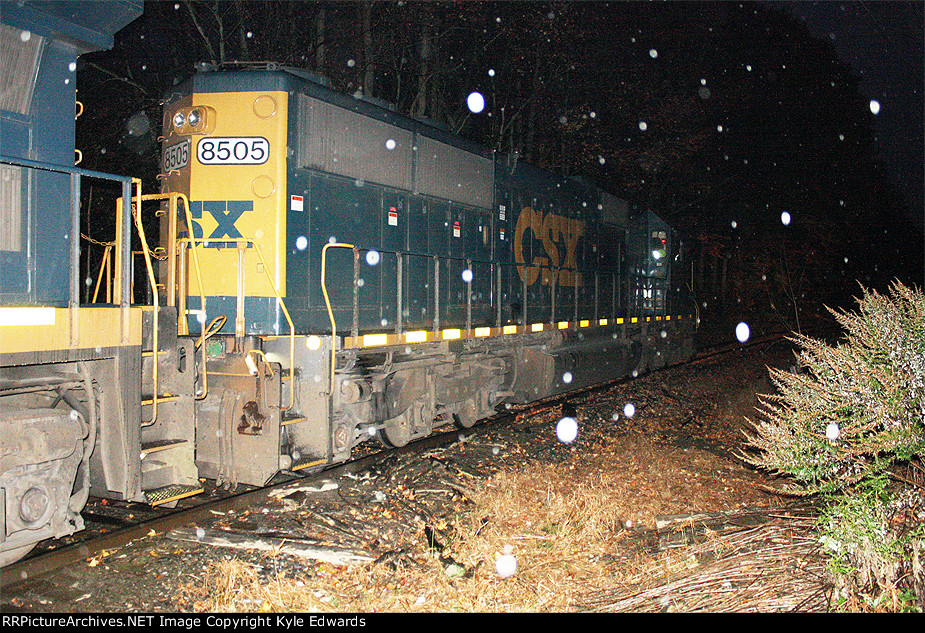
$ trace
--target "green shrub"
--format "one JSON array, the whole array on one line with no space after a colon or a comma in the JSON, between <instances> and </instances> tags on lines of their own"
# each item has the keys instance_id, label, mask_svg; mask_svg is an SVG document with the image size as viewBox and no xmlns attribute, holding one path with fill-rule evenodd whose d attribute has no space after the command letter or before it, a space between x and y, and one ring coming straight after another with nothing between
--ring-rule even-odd
<instances>
[{"instance_id":1,"label":"green shrub","mask_svg":"<svg viewBox=\"0 0 925 633\"><path fill-rule=\"evenodd\" d=\"M835 606L840 609L854 611L920 611L923 605L925 576L922 565L925 554L925 524L910 525L906 518L925 515L925 504L921 495L911 488L897 494L889 485L886 475L878 475L860 483L849 492L831 496L817 524L820 540L828 557L828 568L835 585Z\"/></svg>"},{"instance_id":2,"label":"green shrub","mask_svg":"<svg viewBox=\"0 0 925 633\"><path fill-rule=\"evenodd\" d=\"M739 455L751 464L784 476L783 492L801 495L822 494L826 506L817 525L837 590L836 607L848 610L875 611L922 610L925 599L925 476L898 486L890 479L890 469L901 463L913 464L921 475L920 461L925 451L925 296L896 282L886 296L864 289L857 313L831 311L846 333L834 346L799 334L792 339L802 348L798 353L800 372L769 370L778 393L762 397L758 417L746 439L751 451Z\"/></svg>"},{"instance_id":3,"label":"green shrub","mask_svg":"<svg viewBox=\"0 0 925 633\"><path fill-rule=\"evenodd\" d=\"M835 317L847 332L844 340L832 345L798 334L793 340L803 348L797 355L802 371L796 373L771 369L771 377L779 393L762 397L761 418L746 439L757 454L742 455L747 461L762 468L793 477L786 490L800 495L837 491L884 471L893 463L924 454L925 445L925 296L894 282L888 298L866 289L856 314L832 311Z\"/></svg>"}]
</instances>

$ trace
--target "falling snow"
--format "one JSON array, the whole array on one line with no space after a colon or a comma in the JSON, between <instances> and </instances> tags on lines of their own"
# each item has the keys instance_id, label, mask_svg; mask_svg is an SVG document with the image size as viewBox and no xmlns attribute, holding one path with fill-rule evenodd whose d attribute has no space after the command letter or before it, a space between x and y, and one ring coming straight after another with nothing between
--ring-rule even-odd
<instances>
[{"instance_id":1,"label":"falling snow","mask_svg":"<svg viewBox=\"0 0 925 633\"><path fill-rule=\"evenodd\" d=\"M556 424L556 435L558 440L563 443L568 444L573 442L577 438L578 430L577 420L572 417L564 417Z\"/></svg>"},{"instance_id":2,"label":"falling snow","mask_svg":"<svg viewBox=\"0 0 925 633\"><path fill-rule=\"evenodd\" d=\"M481 93L474 91L469 94L467 98L467 106L470 111L477 114L483 112L485 105L485 101L484 97Z\"/></svg>"},{"instance_id":3,"label":"falling snow","mask_svg":"<svg viewBox=\"0 0 925 633\"><path fill-rule=\"evenodd\" d=\"M735 331L735 335L737 340L741 343L745 343L750 337L750 329L747 323L741 322L736 325Z\"/></svg>"}]
</instances>

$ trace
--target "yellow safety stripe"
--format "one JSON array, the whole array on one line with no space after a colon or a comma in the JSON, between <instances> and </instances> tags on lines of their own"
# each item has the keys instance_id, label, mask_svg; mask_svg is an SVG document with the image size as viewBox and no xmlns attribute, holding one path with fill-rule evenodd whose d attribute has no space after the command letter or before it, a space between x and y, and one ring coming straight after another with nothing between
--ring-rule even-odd
<instances>
[{"instance_id":1,"label":"yellow safety stripe","mask_svg":"<svg viewBox=\"0 0 925 633\"><path fill-rule=\"evenodd\" d=\"M0 354L7 354L31 352L46 352L71 349L86 349L107 348L130 345L137 346L141 344L142 307L133 307L128 310L129 331L127 340L122 339L120 326L120 310L118 306L101 307L81 307L76 309L47 307L0 307Z\"/></svg>"},{"instance_id":2,"label":"yellow safety stripe","mask_svg":"<svg viewBox=\"0 0 925 633\"><path fill-rule=\"evenodd\" d=\"M362 348L439 342L443 341L479 339L492 337L592 327L592 321L585 319L577 322L561 321L554 323L533 323L526 325L505 325L501 327L476 327L470 331L458 328L449 328L436 331L419 329L406 331L401 333L373 333L344 337L344 349L358 349ZM596 325L600 327L611 325L637 324L642 321L648 322L693 319L692 315L675 315L607 319L598 319Z\"/></svg>"}]
</instances>

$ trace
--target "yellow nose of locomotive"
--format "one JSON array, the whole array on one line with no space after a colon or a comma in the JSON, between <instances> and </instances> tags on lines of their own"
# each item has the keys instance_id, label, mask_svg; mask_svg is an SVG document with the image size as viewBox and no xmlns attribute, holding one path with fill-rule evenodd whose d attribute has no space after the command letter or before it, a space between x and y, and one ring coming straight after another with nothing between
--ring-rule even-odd
<instances>
[{"instance_id":1,"label":"yellow nose of locomotive","mask_svg":"<svg viewBox=\"0 0 925 633\"><path fill-rule=\"evenodd\" d=\"M229 91L230 85L213 92L194 77L191 90L166 108L164 118L162 193L182 193L189 201L189 223L183 213L176 219L177 235L161 236L164 250L189 258L191 249L196 249L198 272L186 261L176 261L178 292L184 292L197 319L189 318L190 331L198 331L202 319L225 313L229 324L236 324L236 332L278 333L280 324L272 306L277 296L285 295L286 171L287 92ZM199 295L205 295L211 315L199 315L195 305ZM180 241L174 250L163 243L163 239Z\"/></svg>"}]
</instances>

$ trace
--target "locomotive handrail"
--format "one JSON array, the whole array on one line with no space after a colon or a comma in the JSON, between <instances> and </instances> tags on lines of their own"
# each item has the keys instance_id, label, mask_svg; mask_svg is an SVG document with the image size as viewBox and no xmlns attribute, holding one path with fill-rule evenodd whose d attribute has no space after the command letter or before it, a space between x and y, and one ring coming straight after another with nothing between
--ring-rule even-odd
<instances>
[{"instance_id":1,"label":"locomotive handrail","mask_svg":"<svg viewBox=\"0 0 925 633\"><path fill-rule=\"evenodd\" d=\"M295 327L283 298L279 292L270 274L270 269L263 254L258 242L252 239L244 237L236 238L184 238L176 240L178 244L187 243L191 245L194 251L196 243L220 244L224 243L236 245L243 259L243 252L250 248L255 250L270 287L281 308L289 326L290 332L289 336L290 342L289 377L290 385L294 385L295 345ZM243 319L243 285L239 283L237 294L238 320ZM294 406L294 388L290 386L290 400L287 406L281 407L281 411L287 411ZM243 279L244 271L243 260L239 262L239 274ZM203 291L202 281L200 276L200 291ZM205 326L203 322L203 337L205 334ZM206 345L202 345L203 351Z\"/></svg>"},{"instance_id":2,"label":"locomotive handrail","mask_svg":"<svg viewBox=\"0 0 925 633\"><path fill-rule=\"evenodd\" d=\"M501 289L500 271L505 268L512 270L521 265L511 262L501 262L497 260L455 256L435 255L398 250L374 248L358 248L357 251L376 252L382 254L390 254L396 256L398 265L396 269L398 290L396 300L399 304L396 308L396 334L402 334L402 295L400 289L402 270L402 262L404 258L416 257L434 260L434 295L435 303L433 331L440 331L439 315L440 307L439 289L440 287L439 262L464 262L468 270L473 271L473 265L489 265L497 269L499 275L491 280L495 290L500 293ZM548 264L533 264L541 273L541 278L547 278L544 271L548 271L550 278L560 279L560 272L591 274L591 270ZM542 323L557 324L557 289L563 287L556 284L549 286L550 298L549 313L542 316ZM614 273L610 274L612 287L609 313L606 318L616 320L619 307ZM530 322L527 312L527 286L521 282L522 301L522 311L518 318L520 325L525 326ZM468 290L466 304L467 321L466 329L472 331L472 302L471 293L472 279L466 281ZM577 290L573 293L571 322L576 325L579 321L579 295ZM595 301L593 308L593 319L596 323L602 318L599 314L599 292L594 292ZM496 303L495 325L501 328L501 300L499 294ZM600 272L593 270L595 285L599 283ZM358 336L355 325L353 336ZM354 313L354 324L358 316Z\"/></svg>"},{"instance_id":3,"label":"locomotive handrail","mask_svg":"<svg viewBox=\"0 0 925 633\"><path fill-rule=\"evenodd\" d=\"M80 176L121 183L122 187L121 199L124 204L130 204L131 194L132 178L66 165L56 164L0 154L0 163L40 170L70 175L71 181L71 231L70 258L71 270L69 308L72 313L79 309L79 293L80 225ZM129 217L122 217L120 226L122 239L120 254L121 258L120 297L120 314L121 336L123 344L129 340L129 327L130 289L129 285L130 269L130 262L125 252L130 248L131 223ZM72 340L76 337L77 318L71 318Z\"/></svg>"},{"instance_id":4,"label":"locomotive handrail","mask_svg":"<svg viewBox=\"0 0 925 633\"><path fill-rule=\"evenodd\" d=\"M165 289L167 305L177 307L176 286L177 275L176 271L177 217L177 199L183 202L187 228L193 226L189 201L185 194L178 192L171 192L166 194L146 194L140 197L141 201L168 201L168 236L167 243L172 247L172 251L168 253L168 281ZM203 327L207 319L206 298L203 289L201 269L197 250L192 248L193 260L200 292L200 305ZM196 396L196 400L203 400L208 394L208 375L206 369L207 356L202 337L206 335L204 326L200 342L202 358L202 391ZM178 329L180 334L188 334L188 325L186 319L186 292L181 296L182 304L182 319L178 319ZM152 288L153 294L157 294L156 286Z\"/></svg>"},{"instance_id":5,"label":"locomotive handrail","mask_svg":"<svg viewBox=\"0 0 925 633\"><path fill-rule=\"evenodd\" d=\"M622 288L616 272L602 272L590 269L554 265L549 263L532 265L540 271L540 278L550 280L539 289L527 284L513 272L520 264L487 259L417 253L401 250L356 247L352 245L331 243L330 247L354 248L356 254L353 259L354 274L353 329L351 337L344 342L349 346L362 345L381 345L400 340L409 331L403 318L403 295L400 288L396 289L396 314L394 334L364 334L360 339L357 286L359 251L393 255L396 259L396 285L401 285L405 259L416 258L434 261L430 271L433 289L433 323L429 328L435 336L446 338L476 338L487 335L489 327L474 327L474 310L471 279L466 279L467 290L465 336L460 328L441 331L440 267L445 262L462 262L471 271L480 264L493 266L491 293L497 293L493 326L503 335L524 331L537 332L549 327L556 330L571 329L576 331L590 325L632 325L672 319L663 296L651 297L647 306L636 300L623 303L623 291L638 292L636 286ZM501 276L505 269L511 274L511 283L520 288L522 302L520 313L515 316L516 326L503 323L501 294L502 286ZM559 279L562 272L582 273L590 284L593 277L593 303L583 303L579 287L561 286L553 280ZM322 290L333 336L337 334L334 312L326 286L322 281ZM536 293L543 295L539 305L543 313L530 318L528 303ZM322 279L326 278L326 245L322 250ZM417 329L412 332L415 343L431 339L418 335ZM563 288L572 289L572 296L561 302ZM602 302L602 289L609 286L608 300ZM463 303L453 304L462 309ZM654 285L649 292L657 290Z\"/></svg>"},{"instance_id":6,"label":"locomotive handrail","mask_svg":"<svg viewBox=\"0 0 925 633\"><path fill-rule=\"evenodd\" d=\"M137 192L134 203L130 210L135 221L148 275L148 280L152 290L153 321L152 326L152 351L153 355L152 370L152 398L151 402L152 410L151 419L143 426L153 426L157 421L159 397L159 313L159 301L156 279L151 261L151 255L144 230L141 214L141 205L143 200L142 191L142 180L133 178L132 180Z\"/></svg>"},{"instance_id":7,"label":"locomotive handrail","mask_svg":"<svg viewBox=\"0 0 925 633\"><path fill-rule=\"evenodd\" d=\"M104 253L102 258L93 293L91 303L97 303L100 287L104 278L106 279L106 302L109 303L112 301L112 274L110 269L111 263L111 256L113 244L106 244L104 247Z\"/></svg>"},{"instance_id":8,"label":"locomotive handrail","mask_svg":"<svg viewBox=\"0 0 925 633\"><path fill-rule=\"evenodd\" d=\"M345 248L357 251L356 247L352 244L329 242L324 245L322 249L320 283L328 314L331 325L332 332L330 369L329 384L329 391L333 396L336 360L336 323L327 290L325 277L326 273L326 257L328 248Z\"/></svg>"}]
</instances>

